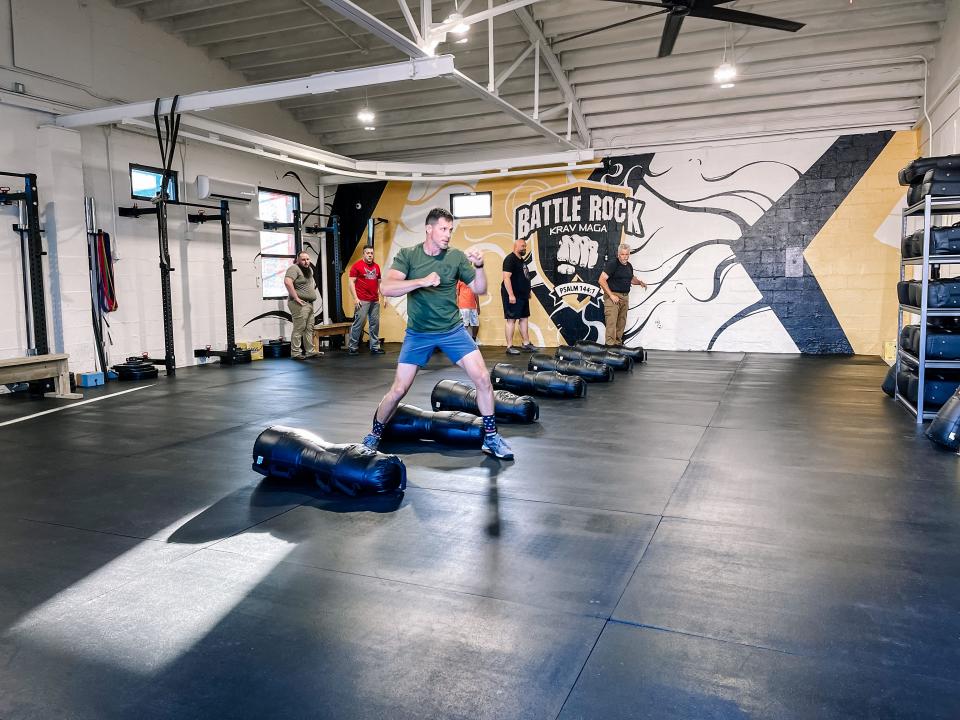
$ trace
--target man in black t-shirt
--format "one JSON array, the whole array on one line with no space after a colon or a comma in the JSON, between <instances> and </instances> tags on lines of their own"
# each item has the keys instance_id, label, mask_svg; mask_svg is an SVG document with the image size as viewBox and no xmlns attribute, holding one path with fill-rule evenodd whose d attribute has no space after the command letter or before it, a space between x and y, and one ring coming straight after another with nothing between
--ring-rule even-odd
<instances>
[{"instance_id":1,"label":"man in black t-shirt","mask_svg":"<svg viewBox=\"0 0 960 720\"><path fill-rule=\"evenodd\" d=\"M504 312L505 323L506 353L513 355L520 354L520 350L513 346L514 331L518 321L521 337L523 341L522 349L529 352L534 352L540 349L529 341L528 319L530 315L529 300L531 289L529 270L523 259L526 253L526 240L521 239L514 242L513 251L504 258L502 267L503 279L501 287L501 296Z\"/></svg>"},{"instance_id":2,"label":"man in black t-shirt","mask_svg":"<svg viewBox=\"0 0 960 720\"><path fill-rule=\"evenodd\" d=\"M629 293L632 285L639 285L645 289L647 284L634 276L634 269L629 261L630 247L624 242L618 246L617 257L606 264L599 278L599 283L605 294L604 308L606 336L605 341L606 345L622 345L627 314L629 307Z\"/></svg>"}]
</instances>

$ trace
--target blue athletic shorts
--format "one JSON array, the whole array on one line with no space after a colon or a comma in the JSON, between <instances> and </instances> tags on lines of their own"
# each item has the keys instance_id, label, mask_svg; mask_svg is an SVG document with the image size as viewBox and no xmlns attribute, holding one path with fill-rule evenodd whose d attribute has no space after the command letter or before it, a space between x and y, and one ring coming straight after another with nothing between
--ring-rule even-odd
<instances>
[{"instance_id":1,"label":"blue athletic shorts","mask_svg":"<svg viewBox=\"0 0 960 720\"><path fill-rule=\"evenodd\" d=\"M440 348L454 364L471 352L479 348L463 325L449 331L440 333L429 333L407 330L401 348L398 363L418 365L423 368L427 365L435 349Z\"/></svg>"}]
</instances>

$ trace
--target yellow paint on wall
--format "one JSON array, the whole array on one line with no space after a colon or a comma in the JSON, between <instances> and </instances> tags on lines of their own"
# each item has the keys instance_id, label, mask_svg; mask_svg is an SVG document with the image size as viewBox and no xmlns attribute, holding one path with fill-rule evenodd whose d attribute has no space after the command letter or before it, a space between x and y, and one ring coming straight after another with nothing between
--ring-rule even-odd
<instances>
[{"instance_id":1,"label":"yellow paint on wall","mask_svg":"<svg viewBox=\"0 0 960 720\"><path fill-rule=\"evenodd\" d=\"M919 155L919 134L914 131L896 132L888 144L805 250L804 257L818 281L856 354L882 355L884 342L896 337L897 307L896 284L899 278L899 249L878 240L875 234L905 195L906 189L897 185L897 172Z\"/></svg>"}]
</instances>

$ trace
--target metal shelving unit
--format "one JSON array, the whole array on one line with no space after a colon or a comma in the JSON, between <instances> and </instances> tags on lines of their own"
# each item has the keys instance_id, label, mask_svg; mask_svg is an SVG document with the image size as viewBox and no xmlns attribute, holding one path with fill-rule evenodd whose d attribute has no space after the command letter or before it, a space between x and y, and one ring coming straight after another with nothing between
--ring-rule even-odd
<instances>
[{"instance_id":1,"label":"metal shelving unit","mask_svg":"<svg viewBox=\"0 0 960 720\"><path fill-rule=\"evenodd\" d=\"M896 372L899 377L901 362L906 362L918 370L918 390L916 406L900 393L898 382L895 393L896 400L907 408L916 417L917 425L934 417L937 413L924 410L925 376L926 369L960 369L960 360L950 361L930 361L926 360L927 338L927 317L960 317L960 308L929 308L929 286L931 266L960 264L960 255L930 255L930 232L933 216L960 214L960 196L936 197L926 195L921 202L902 210L902 227L901 238L906 237L909 217L923 217L923 257L901 258L900 267L900 282L905 280L905 268L911 266L921 267L921 302L919 307L905 304L899 304L897 339ZM920 338L919 343L919 355L915 356L900 346L905 313L919 317Z\"/></svg>"}]
</instances>

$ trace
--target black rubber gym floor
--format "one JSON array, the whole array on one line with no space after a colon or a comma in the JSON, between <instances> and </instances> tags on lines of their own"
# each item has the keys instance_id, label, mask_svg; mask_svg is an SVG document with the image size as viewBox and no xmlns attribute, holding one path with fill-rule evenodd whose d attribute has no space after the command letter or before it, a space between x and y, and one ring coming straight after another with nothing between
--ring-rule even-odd
<instances>
[{"instance_id":1,"label":"black rubber gym floor","mask_svg":"<svg viewBox=\"0 0 960 720\"><path fill-rule=\"evenodd\" d=\"M502 427L518 456L512 464L426 442L387 446L408 465L409 487L403 498L335 499L293 482L264 481L250 469L253 440L268 423L306 427L334 442L359 441L392 376L397 347L384 357L330 353L316 361L268 360L238 367L203 366L143 384L148 388L0 427L0 719L357 718L652 719L753 718L960 718L960 459L934 448L879 389L886 367L872 359L652 352L649 363L607 385L591 385L585 400L542 400L538 425ZM416 383L407 400L426 409L435 382L464 375L438 355ZM0 396L0 423L64 405L59 401ZM116 383L85 392L87 399L139 386ZM509 359L499 350L485 349L488 364Z\"/></svg>"}]
</instances>

